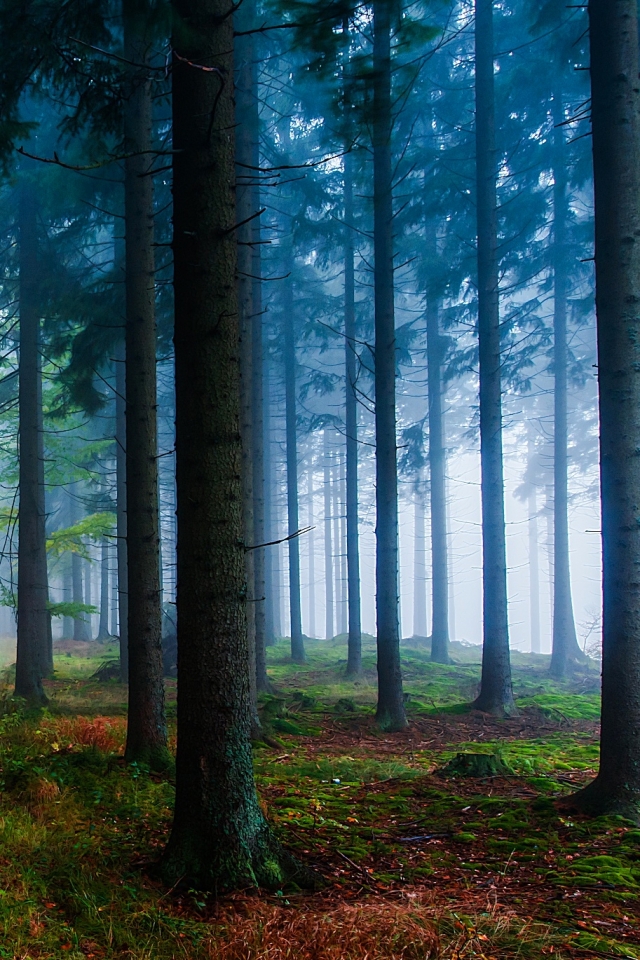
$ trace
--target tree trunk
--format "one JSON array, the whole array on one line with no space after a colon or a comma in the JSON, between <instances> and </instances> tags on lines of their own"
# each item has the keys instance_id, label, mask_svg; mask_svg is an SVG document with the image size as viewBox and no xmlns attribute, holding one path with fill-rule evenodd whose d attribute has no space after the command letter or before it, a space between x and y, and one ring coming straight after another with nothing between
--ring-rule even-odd
<instances>
[{"instance_id":1,"label":"tree trunk","mask_svg":"<svg viewBox=\"0 0 640 960\"><path fill-rule=\"evenodd\" d=\"M176 792L174 824L162 866L165 879L220 892L258 884L279 889L292 869L292 860L282 853L260 809L254 782L250 737L251 712L242 513L240 416L238 354L239 327L236 282L234 99L233 95L233 5L227 0L173 0L176 27L173 38L174 238L177 508L178 516L177 582L178 676Z\"/></svg>"},{"instance_id":2,"label":"tree trunk","mask_svg":"<svg viewBox=\"0 0 640 960\"><path fill-rule=\"evenodd\" d=\"M266 535L265 494L265 411L264 381L265 375L263 331L261 232L260 217L254 217L251 238L253 242L251 264L252 284L252 418L253 422L252 451L255 544L263 544L271 538ZM267 617L267 571L266 558L267 548L259 547L254 552L254 596L256 683L257 691L267 691L271 688L266 665L266 646L269 638L273 641L273 621ZM250 164L255 168L260 167L258 67L252 40L249 53L251 94L246 122L250 125L251 137L251 155ZM254 174L252 189L252 212L256 213L260 208L260 187Z\"/></svg>"},{"instance_id":3,"label":"tree trunk","mask_svg":"<svg viewBox=\"0 0 640 960\"><path fill-rule=\"evenodd\" d=\"M442 405L443 385L443 367L445 343L440 331L440 304L432 292L428 290L426 312L428 395L428 418L429 440L428 455L430 482L432 600L431 661L449 664L449 562L447 545L446 452L444 440L444 422ZM435 264L438 255L435 223L427 222L425 233L425 252L428 259Z\"/></svg>"},{"instance_id":4,"label":"tree trunk","mask_svg":"<svg viewBox=\"0 0 640 960\"><path fill-rule=\"evenodd\" d=\"M323 433L323 458L324 462L323 471L324 527L324 556L325 578L325 631L326 639L332 639L334 635L334 604L333 571L332 525L331 488L331 455L329 431L325 426Z\"/></svg>"},{"instance_id":5,"label":"tree trunk","mask_svg":"<svg viewBox=\"0 0 640 960\"><path fill-rule=\"evenodd\" d=\"M558 94L554 99L554 226L553 249L554 293L554 512L553 517L554 535L553 624L550 672L554 678L565 677L570 663L584 658L577 641L571 590L568 515L568 447L567 402L568 352L567 343L567 297L568 293L566 220L568 215L567 188L564 149L564 117L561 98Z\"/></svg>"},{"instance_id":6,"label":"tree trunk","mask_svg":"<svg viewBox=\"0 0 640 960\"><path fill-rule=\"evenodd\" d=\"M263 352L263 380L264 400L263 404L264 420L264 473L264 542L271 543L277 539L274 517L276 486L274 479L274 466L272 453L270 367L268 354ZM279 602L277 586L276 571L278 547L273 545L265 548L265 646L273 646L279 633L277 623L276 609ZM260 342L264 347L264 339Z\"/></svg>"},{"instance_id":7,"label":"tree trunk","mask_svg":"<svg viewBox=\"0 0 640 960\"><path fill-rule=\"evenodd\" d=\"M597 778L574 798L574 802L593 814L614 813L640 820L640 591L637 583L640 557L640 281L640 113L637 7L635 0L589 0L595 213L596 309L597 317L603 558L603 643L600 769Z\"/></svg>"},{"instance_id":8,"label":"tree trunk","mask_svg":"<svg viewBox=\"0 0 640 960\"><path fill-rule=\"evenodd\" d=\"M299 527L297 440L296 383L296 366L293 295L291 281L285 287L283 343L284 363L285 394L287 480L287 503L288 535L295 533ZM295 537L288 541L290 617L291 621L291 657L294 663L304 663L305 655L301 615L300 570L300 549L299 538Z\"/></svg>"},{"instance_id":9,"label":"tree trunk","mask_svg":"<svg viewBox=\"0 0 640 960\"><path fill-rule=\"evenodd\" d=\"M413 635L421 639L426 639L428 631L427 622L426 555L425 544L426 538L425 519L424 484L423 472L422 467L418 473L414 494L414 572Z\"/></svg>"},{"instance_id":10,"label":"tree trunk","mask_svg":"<svg viewBox=\"0 0 640 960\"><path fill-rule=\"evenodd\" d=\"M374 0L373 91L374 252L375 354L376 514L376 595L378 694L376 720L385 730L398 730L406 727L400 662L397 475L397 451L395 395L395 339L391 138L392 124L391 96L390 7L386 0Z\"/></svg>"},{"instance_id":11,"label":"tree trunk","mask_svg":"<svg viewBox=\"0 0 640 960\"><path fill-rule=\"evenodd\" d=\"M127 507L126 456L126 418L125 414L126 400L125 339L117 344L115 353L116 385L116 490L117 503L116 510L117 615L120 661L120 680L126 684L128 678L128 616ZM115 636L115 618L111 629Z\"/></svg>"},{"instance_id":12,"label":"tree trunk","mask_svg":"<svg viewBox=\"0 0 640 960\"><path fill-rule=\"evenodd\" d=\"M528 514L529 572L530 624L531 652L539 654L541 649L540 624L540 596L539 573L538 522L538 511L535 481L529 484L528 497ZM531 436L529 436L527 458L530 471L533 459L536 454L535 447Z\"/></svg>"},{"instance_id":13,"label":"tree trunk","mask_svg":"<svg viewBox=\"0 0 640 960\"><path fill-rule=\"evenodd\" d=\"M128 719L125 758L163 764L167 757L167 736L165 715L162 652L162 614L160 578L160 539L158 497L155 283L153 177L148 174L153 165L152 104L149 71L145 65L149 55L149 10L146 3L139 0L123 0L125 58L129 64L124 109L125 186L126 318L126 438L128 593Z\"/></svg>"},{"instance_id":14,"label":"tree trunk","mask_svg":"<svg viewBox=\"0 0 640 960\"><path fill-rule=\"evenodd\" d=\"M314 507L314 472L313 457L310 453L308 472L308 516L307 525L311 528L308 535L309 563L309 612L308 633L309 637L316 638L315 602L316 604L315 587L315 545L314 528L315 524Z\"/></svg>"},{"instance_id":15,"label":"tree trunk","mask_svg":"<svg viewBox=\"0 0 640 960\"><path fill-rule=\"evenodd\" d=\"M254 158L252 121L253 92L252 88L253 58L253 36L249 34L236 37L234 47L235 66L236 150L236 216L240 225L237 229L237 280L240 332L240 427L242 442L242 485L244 540L246 547L252 548L257 542L254 527L254 472L253 463L254 441L253 329L254 325L253 232L254 196L252 166ZM253 736L257 736L260 724L257 708L256 614L255 571L255 550L247 549L245 553L245 573L247 588L247 633L249 649ZM236 16L237 30L246 31L251 28L253 18L250 5L242 3Z\"/></svg>"},{"instance_id":16,"label":"tree trunk","mask_svg":"<svg viewBox=\"0 0 640 960\"><path fill-rule=\"evenodd\" d=\"M356 320L355 311L355 273L353 231L354 213L353 188L353 156L348 152L344 157L345 273L345 396L346 454L346 539L348 594L348 646L347 677L358 677L362 671L362 646L358 506L358 426L356 385L357 379Z\"/></svg>"},{"instance_id":17,"label":"tree trunk","mask_svg":"<svg viewBox=\"0 0 640 960\"><path fill-rule=\"evenodd\" d=\"M72 552L71 558L72 600L73 604L81 604L85 603L83 579L83 559L78 553ZM84 613L78 613L73 619L73 640L79 642L86 642L91 639L88 622ZM74 525L82 519L82 512L79 508L78 493L73 490L70 494L70 526Z\"/></svg>"},{"instance_id":18,"label":"tree trunk","mask_svg":"<svg viewBox=\"0 0 640 960\"><path fill-rule=\"evenodd\" d=\"M483 556L483 651L481 691L474 705L477 709L500 715L513 715L516 711L512 690L508 628L504 502L500 353L499 286L497 244L496 163L492 0L476 0L475 50L476 54L476 154L478 253L478 301L481 474Z\"/></svg>"},{"instance_id":19,"label":"tree trunk","mask_svg":"<svg viewBox=\"0 0 640 960\"><path fill-rule=\"evenodd\" d=\"M17 649L15 694L31 703L47 703L41 681L46 667L44 654L48 638L47 618L48 587L45 574L46 560L44 499L41 487L41 451L40 426L41 422L40 319L38 284L38 247L36 209L35 201L26 186L20 192L19 208L20 276L19 280L20 322L19 380L19 469Z\"/></svg>"},{"instance_id":20,"label":"tree trunk","mask_svg":"<svg viewBox=\"0 0 640 960\"><path fill-rule=\"evenodd\" d=\"M102 539L101 548L100 573L100 611L98 633L96 639L99 642L104 643L109 637L109 542L106 537Z\"/></svg>"}]
</instances>

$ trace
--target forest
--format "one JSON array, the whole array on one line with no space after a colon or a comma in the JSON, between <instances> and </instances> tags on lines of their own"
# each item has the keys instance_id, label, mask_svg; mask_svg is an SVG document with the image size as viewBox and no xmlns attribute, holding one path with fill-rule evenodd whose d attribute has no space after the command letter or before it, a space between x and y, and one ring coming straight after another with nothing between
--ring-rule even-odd
<instances>
[{"instance_id":1,"label":"forest","mask_svg":"<svg viewBox=\"0 0 640 960\"><path fill-rule=\"evenodd\" d=\"M640 19L637 0L365 0L0 0L0 898L0 960L507 960L640 958Z\"/></svg>"}]
</instances>

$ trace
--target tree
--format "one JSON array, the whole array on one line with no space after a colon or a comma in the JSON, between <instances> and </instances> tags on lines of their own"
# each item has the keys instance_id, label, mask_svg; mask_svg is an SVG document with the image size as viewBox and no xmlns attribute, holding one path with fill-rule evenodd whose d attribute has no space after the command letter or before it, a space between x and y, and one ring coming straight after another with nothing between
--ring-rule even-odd
<instances>
[{"instance_id":1,"label":"tree","mask_svg":"<svg viewBox=\"0 0 640 960\"><path fill-rule=\"evenodd\" d=\"M162 613L160 579L160 547L158 501L154 229L153 178L150 174L153 162L151 86L149 76L150 10L146 0L123 0L124 52L128 64L124 108L126 296L126 451L127 507L128 677L129 687L126 759L166 763L167 748L162 656Z\"/></svg>"},{"instance_id":2,"label":"tree","mask_svg":"<svg viewBox=\"0 0 640 960\"><path fill-rule=\"evenodd\" d=\"M398 730L406 726L402 687L399 640L398 530L396 410L395 388L396 366L395 318L394 307L393 216L391 145L392 122L391 105L391 29L390 4L385 0L376 0L373 5L374 31L373 78L374 259L375 361L376 509L376 586L378 697L376 721L387 730Z\"/></svg>"},{"instance_id":3,"label":"tree","mask_svg":"<svg viewBox=\"0 0 640 960\"><path fill-rule=\"evenodd\" d=\"M478 242L478 325L479 343L481 478L483 558L483 651L481 689L474 705L482 711L508 715L516 712L512 691L508 631L502 430L501 368L497 226L493 24L493 0L476 0L475 17L477 226Z\"/></svg>"},{"instance_id":4,"label":"tree","mask_svg":"<svg viewBox=\"0 0 640 960\"><path fill-rule=\"evenodd\" d=\"M603 565L603 643L600 766L596 779L569 802L592 814L618 813L640 822L640 620L640 594L638 587L640 553L640 269L640 104L637 5L633 0L589 0L595 214L595 257L601 459L601 494Z\"/></svg>"},{"instance_id":5,"label":"tree","mask_svg":"<svg viewBox=\"0 0 640 960\"><path fill-rule=\"evenodd\" d=\"M287 873L296 872L293 860L280 849L258 804L253 774L250 737L251 717L242 505L238 351L239 323L236 284L236 238L233 61L233 4L226 0L174 0L173 73L176 443L178 539L177 561L178 667L180 679L177 716L176 798L174 823L162 866L165 878L220 891L252 884L280 888Z\"/></svg>"},{"instance_id":6,"label":"tree","mask_svg":"<svg viewBox=\"0 0 640 960\"><path fill-rule=\"evenodd\" d=\"M47 613L48 591L45 531L42 437L42 396L40 346L40 313L38 291L38 257L37 210L32 186L25 183L20 193L19 206L20 250L20 293L19 424L20 451L19 462L18 621L18 630L15 693L29 702L44 704L46 699L41 681L46 672L48 631Z\"/></svg>"}]
</instances>

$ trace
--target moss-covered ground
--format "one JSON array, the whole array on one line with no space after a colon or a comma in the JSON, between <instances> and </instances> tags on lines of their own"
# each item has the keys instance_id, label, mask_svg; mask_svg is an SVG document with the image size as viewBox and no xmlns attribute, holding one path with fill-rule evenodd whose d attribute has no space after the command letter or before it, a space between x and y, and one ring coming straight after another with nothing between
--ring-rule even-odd
<instances>
[{"instance_id":1,"label":"moss-covered ground","mask_svg":"<svg viewBox=\"0 0 640 960\"><path fill-rule=\"evenodd\" d=\"M590 820L565 813L554 802L592 777L597 766L598 670L594 663L563 684L549 681L547 658L514 654L514 681L520 716L502 721L469 710L479 679L479 649L454 644L452 666L433 666L419 643L403 646L409 729L395 735L376 730L374 646L366 642L364 678L356 683L344 680L346 646L340 641L308 641L308 664L292 666L284 642L269 650L269 669L275 690L261 700L268 744L255 744L255 768L262 803L283 841L327 880L323 890L312 895L286 889L268 897L245 890L223 902L186 889L166 890L155 877L153 865L168 836L173 794L173 779L123 762L126 690L121 684L90 679L102 660L115 656L115 649L68 649L56 655L56 679L47 682L50 708L30 715L11 700L6 682L0 718L0 958L180 958L361 960L447 958L640 957L640 831L623 819ZM457 774L475 763L459 763L458 753L497 756L499 776L470 777ZM170 717L175 709L175 681L167 681Z\"/></svg>"}]
</instances>

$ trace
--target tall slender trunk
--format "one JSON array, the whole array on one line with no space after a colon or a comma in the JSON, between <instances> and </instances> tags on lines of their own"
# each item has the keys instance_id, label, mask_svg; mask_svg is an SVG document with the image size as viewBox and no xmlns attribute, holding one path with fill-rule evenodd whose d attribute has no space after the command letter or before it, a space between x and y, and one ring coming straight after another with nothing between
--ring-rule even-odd
<instances>
[{"instance_id":1,"label":"tall slender trunk","mask_svg":"<svg viewBox=\"0 0 640 960\"><path fill-rule=\"evenodd\" d=\"M348 644L347 677L358 677L362 671L362 642L359 543L358 518L358 426L356 385L357 379L356 327L355 304L355 272L353 230L354 219L353 176L353 157L348 151L344 158L344 205L345 227L344 255L345 267L345 416L346 438L346 533L348 620Z\"/></svg>"},{"instance_id":2,"label":"tall slender trunk","mask_svg":"<svg viewBox=\"0 0 640 960\"><path fill-rule=\"evenodd\" d=\"M106 537L102 539L101 547L100 570L100 611L98 633L96 638L98 642L105 642L109 637L109 542Z\"/></svg>"},{"instance_id":3,"label":"tall slender trunk","mask_svg":"<svg viewBox=\"0 0 640 960\"><path fill-rule=\"evenodd\" d=\"M603 564L603 643L600 769L597 778L573 800L592 813L617 813L640 821L640 592L637 585L640 557L640 291L640 111L637 5L635 0L589 0L595 214L596 312L597 316Z\"/></svg>"},{"instance_id":4,"label":"tall slender trunk","mask_svg":"<svg viewBox=\"0 0 640 960\"><path fill-rule=\"evenodd\" d=\"M443 395L443 369L445 342L440 331L440 303L430 290L427 295L426 316L428 390L428 416L429 438L428 456L430 480L432 599L431 658L433 662L449 663L449 562L447 546L446 463L442 399ZM435 223L430 221L425 226L425 253L428 260L434 264L438 256Z\"/></svg>"},{"instance_id":5,"label":"tall slender trunk","mask_svg":"<svg viewBox=\"0 0 640 960\"><path fill-rule=\"evenodd\" d=\"M568 515L568 446L567 401L568 358L567 337L567 305L568 287L567 264L567 218L568 214L567 185L564 151L564 119L561 95L554 98L554 221L553 244L554 301L554 555L552 651L550 673L557 678L565 677L570 662L583 658L576 636L571 587Z\"/></svg>"},{"instance_id":6,"label":"tall slender trunk","mask_svg":"<svg viewBox=\"0 0 640 960\"><path fill-rule=\"evenodd\" d=\"M427 605L426 556L425 543L426 539L425 520L424 480L422 467L418 474L414 494L414 572L413 633L414 637L427 638Z\"/></svg>"},{"instance_id":7,"label":"tall slender trunk","mask_svg":"<svg viewBox=\"0 0 640 960\"><path fill-rule=\"evenodd\" d=\"M78 553L72 552L71 559L72 600L73 604L85 604L83 577L83 559ZM91 639L87 615L79 612L73 619L73 640L80 642L86 642ZM69 515L72 527L82 519L82 511L79 505L77 490L70 493Z\"/></svg>"},{"instance_id":8,"label":"tall slender trunk","mask_svg":"<svg viewBox=\"0 0 640 960\"><path fill-rule=\"evenodd\" d=\"M126 402L126 438L128 593L128 650L129 684L126 759L161 763L165 760L167 748L162 652L162 614L160 576L160 538L158 492L155 286L153 179L149 172L153 165L152 104L148 64L150 11L145 0L123 0L124 52L129 66L124 104L125 190Z\"/></svg>"},{"instance_id":9,"label":"tall slender trunk","mask_svg":"<svg viewBox=\"0 0 640 960\"><path fill-rule=\"evenodd\" d=\"M516 711L512 690L508 627L502 436L501 371L498 262L497 251L497 224L493 28L493 0L476 0L475 46L477 219L478 229L478 301L481 473L483 556L483 652L481 690L474 707L487 712L512 716Z\"/></svg>"},{"instance_id":10,"label":"tall slender trunk","mask_svg":"<svg viewBox=\"0 0 640 960\"><path fill-rule=\"evenodd\" d=\"M376 720L386 730L399 730L406 726L400 660L397 459L395 389L396 350L395 337L393 246L393 213L391 145L392 125L391 96L390 5L384 0L374 0L373 89L374 258L375 352L376 516L376 598L378 697Z\"/></svg>"},{"instance_id":11,"label":"tall slender trunk","mask_svg":"<svg viewBox=\"0 0 640 960\"><path fill-rule=\"evenodd\" d=\"M253 775L250 737L251 711L242 513L240 415L238 356L239 323L236 284L236 238L233 64L233 4L228 0L173 0L177 26L173 41L174 213L177 507L178 511L178 735L175 818L163 865L164 878L221 892L250 884L281 888L290 866L276 843L259 806ZM193 69L205 63L210 70Z\"/></svg>"},{"instance_id":12,"label":"tall slender trunk","mask_svg":"<svg viewBox=\"0 0 640 960\"><path fill-rule=\"evenodd\" d=\"M331 639L335 636L334 627L334 594L333 571L332 519L331 492L331 452L329 432L325 426L323 433L323 483L324 515L324 556L325 578L325 635L327 639Z\"/></svg>"},{"instance_id":13,"label":"tall slender trunk","mask_svg":"<svg viewBox=\"0 0 640 960\"><path fill-rule=\"evenodd\" d=\"M40 651L41 669L43 676L51 676L54 670L53 651L52 618L48 608L49 598L49 584L48 565L46 547L46 523L47 519L45 473L44 424L42 362L40 343L38 349L38 376L37 381L38 403L38 516L41 518L39 536L41 543L39 550L39 565L40 571L38 579L44 586L46 608L45 619L45 633Z\"/></svg>"},{"instance_id":14,"label":"tall slender trunk","mask_svg":"<svg viewBox=\"0 0 640 960\"><path fill-rule=\"evenodd\" d=\"M537 503L535 487L531 487L529 492L528 503L529 521L528 525L529 545L529 584L530 606L530 644L532 653L540 653L540 599L539 576L538 547Z\"/></svg>"},{"instance_id":15,"label":"tall slender trunk","mask_svg":"<svg viewBox=\"0 0 640 960\"><path fill-rule=\"evenodd\" d=\"M341 557L342 553L341 530L341 515L339 470L340 470L337 452L333 463L331 487L332 498L333 536L333 572L335 615L335 633L340 636L343 632L343 620L342 616L343 608L344 584L342 580Z\"/></svg>"},{"instance_id":16,"label":"tall slender trunk","mask_svg":"<svg viewBox=\"0 0 640 960\"><path fill-rule=\"evenodd\" d=\"M314 527L315 523L314 508L314 467L312 454L310 455L308 473L308 520L307 525L311 528L308 537L309 561L309 614L308 629L310 638L316 638L315 603L316 605L315 587L315 532Z\"/></svg>"},{"instance_id":17,"label":"tall slender trunk","mask_svg":"<svg viewBox=\"0 0 640 960\"><path fill-rule=\"evenodd\" d=\"M119 638L120 670L120 680L126 684L128 677L129 635L128 598L127 496L126 465L126 390L125 345L123 338L116 346L115 363L116 397L115 401L116 411L115 435L116 445L116 566L117 594L117 617L112 617L112 631L115 635L117 620L117 634Z\"/></svg>"},{"instance_id":18,"label":"tall slender trunk","mask_svg":"<svg viewBox=\"0 0 640 960\"><path fill-rule=\"evenodd\" d=\"M299 527L297 440L296 381L296 364L293 293L291 282L288 282L285 291L283 343L285 390L286 446L287 472L287 504L288 536L294 534ZM302 664L305 660L304 643L302 629L300 579L300 552L299 537L288 540L290 613L291 623L291 657L294 662Z\"/></svg>"},{"instance_id":19,"label":"tall slender trunk","mask_svg":"<svg viewBox=\"0 0 640 960\"><path fill-rule=\"evenodd\" d=\"M44 499L40 481L41 441L39 435L41 419L40 320L38 281L38 248L36 203L28 188L23 186L20 194L19 211L20 273L19 432L18 585L16 683L15 695L34 703L46 703L46 698L41 682L45 666L43 653L46 649L48 632L47 621L48 586L45 575L46 561Z\"/></svg>"}]
</instances>

